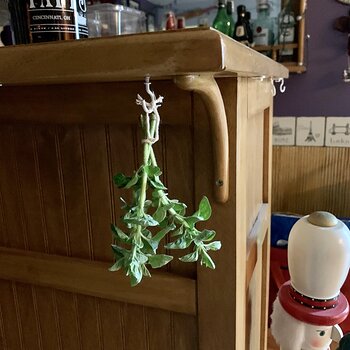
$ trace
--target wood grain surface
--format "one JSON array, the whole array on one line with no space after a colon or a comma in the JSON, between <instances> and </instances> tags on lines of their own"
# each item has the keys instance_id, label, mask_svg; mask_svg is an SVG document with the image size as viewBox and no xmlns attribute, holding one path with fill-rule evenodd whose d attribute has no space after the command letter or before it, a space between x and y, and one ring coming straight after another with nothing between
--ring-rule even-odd
<instances>
[{"instance_id":1,"label":"wood grain surface","mask_svg":"<svg viewBox=\"0 0 350 350\"><path fill-rule=\"evenodd\" d=\"M197 73L223 74L231 76L247 76L288 77L288 72L286 68L253 50L210 28L187 30L169 31L82 40L35 44L1 48L0 53L0 80L3 85L21 85L119 81L142 80L147 73L154 79L161 78L171 78L176 76Z\"/></svg>"},{"instance_id":2,"label":"wood grain surface","mask_svg":"<svg viewBox=\"0 0 350 350\"><path fill-rule=\"evenodd\" d=\"M6 248L0 248L0 278L25 283L47 287L112 300L147 306L192 315L196 314L196 282L188 278L176 277L168 273L160 273L154 272L152 280L147 280L137 288L131 288L129 282L122 273L111 274L108 270L109 264L74 258L65 257Z\"/></svg>"},{"instance_id":3,"label":"wood grain surface","mask_svg":"<svg viewBox=\"0 0 350 350\"><path fill-rule=\"evenodd\" d=\"M131 290L121 275L107 272L106 267L112 263L110 223L117 223L122 213L118 197L130 198L129 192L114 187L111 177L119 171L129 175L139 166L141 155L141 137L136 109L129 101L143 88L131 82L67 85L58 85L59 99L55 94L54 86L18 87L3 87L0 114L0 251L0 320L1 345L7 350L77 350L115 349L128 350L178 349L185 350L253 350L266 348L268 257L269 222L263 219L270 211L271 127L272 101L270 81L230 77L217 79L224 103L229 134L229 199L225 204L216 202L212 185L215 181L214 152L210 119L201 97L194 93L177 89L172 81L156 82L153 87L163 93L170 105L162 111L161 140L154 146L158 161L163 171L162 179L169 189L170 196L187 203L189 213L194 212L204 194L211 200L213 215L205 226L215 230L223 245L222 250L212 254L217 266L214 272L192 264L180 264L177 258L188 252L175 252L175 260L141 288ZM15 93L23 96L16 105ZM61 100L68 102L61 108ZM253 255L250 247L257 247ZM114 107L120 102L120 110Z\"/></svg>"},{"instance_id":4,"label":"wood grain surface","mask_svg":"<svg viewBox=\"0 0 350 350\"><path fill-rule=\"evenodd\" d=\"M93 266L100 266L102 275L107 273L106 268L112 263L110 223L117 221L121 214L118 197L126 195L113 187L112 176L119 171L131 174L139 162L139 138L136 118L123 124L69 123L60 124L54 123L2 123L0 130L0 226L0 246L27 251L6 269L9 280L0 280L1 337L5 349L25 350L50 349L72 350L81 349L127 349L134 350L136 345L139 349L161 348L194 350L197 345L197 329L195 317L180 313L182 309L176 306L169 311L162 311L158 304L151 308L142 301L135 305L126 300L112 301L106 296L86 292L90 289L98 288L99 283L93 284L99 273L90 280L88 276L94 270ZM166 183L174 187L173 196L187 202L193 209L193 171L191 167L191 108L186 108L184 112L186 123L178 125L176 113L170 112L162 132L162 138L155 150L166 175L168 167L188 180L183 186L178 185L179 180L175 175L167 176ZM79 273L71 264L76 259L84 259L87 269L85 291L73 288L69 278L79 278ZM170 269L174 277L183 275L187 279L196 277L196 265L174 262ZM46 267L45 260L31 260L32 270L22 258L35 252L60 256L68 263L59 264L52 260ZM160 285L156 292L138 293L138 298L170 295ZM111 288L118 288L128 282L125 278L120 285L117 277L108 272ZM112 120L116 113L111 109L101 116L101 121ZM49 110L43 111L34 104L31 111L51 117ZM50 285L39 284L47 277L51 279ZM47 275L51 263L58 268ZM182 102L190 106L191 94ZM180 301L179 296L173 296L171 303ZM192 314L196 312L195 299L192 303ZM195 283L192 278L193 288L191 292L195 292ZM168 126L173 117L173 127ZM180 136L185 142L178 142ZM160 321L162 330L158 332Z\"/></svg>"},{"instance_id":5,"label":"wood grain surface","mask_svg":"<svg viewBox=\"0 0 350 350\"><path fill-rule=\"evenodd\" d=\"M273 146L273 175L272 208L273 212L289 212L305 215L320 210L329 211L340 217L350 217L350 203L348 194L350 190L350 148L328 147L283 147Z\"/></svg>"}]
</instances>

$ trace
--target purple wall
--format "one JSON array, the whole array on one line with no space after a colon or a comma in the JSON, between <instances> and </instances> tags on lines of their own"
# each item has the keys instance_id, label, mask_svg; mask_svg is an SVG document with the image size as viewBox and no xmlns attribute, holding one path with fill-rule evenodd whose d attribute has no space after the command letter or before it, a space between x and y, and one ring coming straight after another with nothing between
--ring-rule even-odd
<instances>
[{"instance_id":1,"label":"purple wall","mask_svg":"<svg viewBox=\"0 0 350 350\"><path fill-rule=\"evenodd\" d=\"M343 71L347 66L347 57L346 53L347 43L347 34L338 32L333 29L333 22L337 17L349 15L350 6L341 4L334 0L309 0L306 21L306 33L310 34L310 38L306 43L305 49L307 72L300 75L293 74L286 82L287 91L282 95L279 93L275 99L275 106L274 115L279 116L350 116L350 83L343 83L342 78Z\"/></svg>"}]
</instances>

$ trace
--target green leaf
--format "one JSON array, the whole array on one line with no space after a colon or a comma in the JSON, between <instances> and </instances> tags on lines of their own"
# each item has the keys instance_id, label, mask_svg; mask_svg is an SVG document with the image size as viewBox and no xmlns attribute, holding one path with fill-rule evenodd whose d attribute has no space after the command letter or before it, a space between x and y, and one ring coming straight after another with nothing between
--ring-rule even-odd
<instances>
[{"instance_id":1,"label":"green leaf","mask_svg":"<svg viewBox=\"0 0 350 350\"><path fill-rule=\"evenodd\" d=\"M162 254L158 255L148 256L148 262L152 267L153 268L159 268L165 265L170 262L173 258L173 257L168 255Z\"/></svg>"},{"instance_id":2,"label":"green leaf","mask_svg":"<svg viewBox=\"0 0 350 350\"><path fill-rule=\"evenodd\" d=\"M206 229L201 232L195 237L195 243L197 244L204 241L210 241L215 237L216 233L214 230L206 230Z\"/></svg>"},{"instance_id":3,"label":"green leaf","mask_svg":"<svg viewBox=\"0 0 350 350\"><path fill-rule=\"evenodd\" d=\"M215 241L204 245L206 250L208 251L209 250L216 251L221 249L221 242L219 241Z\"/></svg>"},{"instance_id":4,"label":"green leaf","mask_svg":"<svg viewBox=\"0 0 350 350\"><path fill-rule=\"evenodd\" d=\"M193 228L196 223L200 221L205 221L209 219L211 215L211 207L208 198L204 196L201 201L199 205L199 210L196 212L191 216L185 218L185 220L190 227Z\"/></svg>"},{"instance_id":5,"label":"green leaf","mask_svg":"<svg viewBox=\"0 0 350 350\"><path fill-rule=\"evenodd\" d=\"M200 260L201 265L203 265L211 269L215 269L215 264L214 262L205 250L201 250L201 262Z\"/></svg>"},{"instance_id":6,"label":"green leaf","mask_svg":"<svg viewBox=\"0 0 350 350\"><path fill-rule=\"evenodd\" d=\"M114 237L117 241L125 243L129 243L130 241L130 239L123 231L113 224L111 224L111 229Z\"/></svg>"},{"instance_id":7,"label":"green leaf","mask_svg":"<svg viewBox=\"0 0 350 350\"><path fill-rule=\"evenodd\" d=\"M155 212L153 215L153 219L157 221L159 223L160 223L165 219L166 215L166 209L165 211L164 207L160 206Z\"/></svg>"},{"instance_id":8,"label":"green leaf","mask_svg":"<svg viewBox=\"0 0 350 350\"><path fill-rule=\"evenodd\" d=\"M152 234L148 229L144 228L143 228L141 232L143 236L147 238L147 239L151 239L152 238Z\"/></svg>"},{"instance_id":9,"label":"green leaf","mask_svg":"<svg viewBox=\"0 0 350 350\"><path fill-rule=\"evenodd\" d=\"M152 255L156 253L156 249L158 248L158 244L155 245L151 240L148 240L144 238L142 239L143 243L143 246L142 251L146 254Z\"/></svg>"},{"instance_id":10,"label":"green leaf","mask_svg":"<svg viewBox=\"0 0 350 350\"><path fill-rule=\"evenodd\" d=\"M158 166L148 165L146 166L144 166L144 170L149 177L160 176L162 173L159 167Z\"/></svg>"},{"instance_id":11,"label":"green leaf","mask_svg":"<svg viewBox=\"0 0 350 350\"><path fill-rule=\"evenodd\" d=\"M145 215L142 217L137 217L136 215L131 217L125 217L124 215L123 221L127 224L131 224L145 226L143 227L150 226L157 226L160 224L152 218L153 217L147 214L143 214Z\"/></svg>"},{"instance_id":12,"label":"green leaf","mask_svg":"<svg viewBox=\"0 0 350 350\"><path fill-rule=\"evenodd\" d=\"M195 250L195 251L180 258L178 259L184 262L194 262L198 260L198 255L199 257L198 250Z\"/></svg>"},{"instance_id":13,"label":"green leaf","mask_svg":"<svg viewBox=\"0 0 350 350\"><path fill-rule=\"evenodd\" d=\"M151 183L152 188L159 190L167 190L167 189L164 185L159 179L155 178L156 179L149 179L150 185Z\"/></svg>"},{"instance_id":14,"label":"green leaf","mask_svg":"<svg viewBox=\"0 0 350 350\"><path fill-rule=\"evenodd\" d=\"M119 259L125 257L129 254L129 251L123 248L113 244L111 246L114 253L118 260Z\"/></svg>"},{"instance_id":15,"label":"green leaf","mask_svg":"<svg viewBox=\"0 0 350 350\"><path fill-rule=\"evenodd\" d=\"M152 204L152 201L150 200L146 200L144 206L144 212L146 212Z\"/></svg>"},{"instance_id":16,"label":"green leaf","mask_svg":"<svg viewBox=\"0 0 350 350\"><path fill-rule=\"evenodd\" d=\"M152 200L159 200L160 198L159 190L154 190L152 193Z\"/></svg>"},{"instance_id":17,"label":"green leaf","mask_svg":"<svg viewBox=\"0 0 350 350\"><path fill-rule=\"evenodd\" d=\"M145 264L148 260L148 257L145 255L141 253L137 253L136 256L137 261L141 264Z\"/></svg>"},{"instance_id":18,"label":"green leaf","mask_svg":"<svg viewBox=\"0 0 350 350\"><path fill-rule=\"evenodd\" d=\"M133 260L130 264L129 268L127 273L130 277L131 286L135 286L141 282L143 274L142 272L142 268L139 264L134 261Z\"/></svg>"},{"instance_id":19,"label":"green leaf","mask_svg":"<svg viewBox=\"0 0 350 350\"><path fill-rule=\"evenodd\" d=\"M174 231L171 235L172 237L181 236L183 233L183 226L180 226L178 230Z\"/></svg>"},{"instance_id":20,"label":"green leaf","mask_svg":"<svg viewBox=\"0 0 350 350\"><path fill-rule=\"evenodd\" d=\"M131 177L128 177L121 173L119 173L113 177L113 180L115 184L119 188L124 188L131 179Z\"/></svg>"},{"instance_id":21,"label":"green leaf","mask_svg":"<svg viewBox=\"0 0 350 350\"><path fill-rule=\"evenodd\" d=\"M204 196L201 201L199 205L198 216L201 217L203 221L207 220L210 218L211 214L211 207L208 198L205 196Z\"/></svg>"},{"instance_id":22,"label":"green leaf","mask_svg":"<svg viewBox=\"0 0 350 350\"><path fill-rule=\"evenodd\" d=\"M128 181L128 182L124 187L127 189L129 189L135 185L136 185L139 179L139 176L137 171L132 178L132 179Z\"/></svg>"},{"instance_id":23,"label":"green leaf","mask_svg":"<svg viewBox=\"0 0 350 350\"><path fill-rule=\"evenodd\" d=\"M109 271L114 272L120 270L123 266L124 268L125 260L126 259L122 258L117 261L116 261L114 265L109 268Z\"/></svg>"},{"instance_id":24,"label":"green leaf","mask_svg":"<svg viewBox=\"0 0 350 350\"><path fill-rule=\"evenodd\" d=\"M170 249L184 249L188 248L192 241L191 237L183 236L182 236L174 242L172 242L166 245L165 248Z\"/></svg>"},{"instance_id":25,"label":"green leaf","mask_svg":"<svg viewBox=\"0 0 350 350\"><path fill-rule=\"evenodd\" d=\"M146 225L151 226L158 226L159 222L153 219L154 218L150 215L146 214L144 216L144 221Z\"/></svg>"},{"instance_id":26,"label":"green leaf","mask_svg":"<svg viewBox=\"0 0 350 350\"><path fill-rule=\"evenodd\" d=\"M160 231L154 236L152 238L148 243L151 245L154 250L158 249L159 242L165 237L167 233L175 229L176 227L176 225L175 224L171 224Z\"/></svg>"},{"instance_id":27,"label":"green leaf","mask_svg":"<svg viewBox=\"0 0 350 350\"><path fill-rule=\"evenodd\" d=\"M142 265L142 272L143 276L150 277L151 277L151 274L145 265Z\"/></svg>"},{"instance_id":28,"label":"green leaf","mask_svg":"<svg viewBox=\"0 0 350 350\"><path fill-rule=\"evenodd\" d=\"M179 203L181 202L177 203L174 203L172 208L174 209L176 213L182 216L185 214L187 206L183 203Z\"/></svg>"},{"instance_id":29,"label":"green leaf","mask_svg":"<svg viewBox=\"0 0 350 350\"><path fill-rule=\"evenodd\" d=\"M203 221L201 217L197 216L196 213L191 216L184 218L185 222L189 225L190 228L193 228L196 223L200 221Z\"/></svg>"}]
</instances>

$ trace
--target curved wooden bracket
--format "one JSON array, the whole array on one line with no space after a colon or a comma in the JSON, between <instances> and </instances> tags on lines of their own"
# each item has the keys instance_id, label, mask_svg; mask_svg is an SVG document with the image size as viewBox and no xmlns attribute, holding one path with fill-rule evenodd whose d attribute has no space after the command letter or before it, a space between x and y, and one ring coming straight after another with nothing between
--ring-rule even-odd
<instances>
[{"instance_id":1,"label":"curved wooden bracket","mask_svg":"<svg viewBox=\"0 0 350 350\"><path fill-rule=\"evenodd\" d=\"M227 202L229 195L229 142L227 121L225 109L222 96L219 88L213 76L188 75L186 76L179 76L174 79L176 85L182 89L197 92L201 97L209 114L212 137L212 144L214 152L215 180L215 187L214 191L216 200L221 203Z\"/></svg>"}]
</instances>

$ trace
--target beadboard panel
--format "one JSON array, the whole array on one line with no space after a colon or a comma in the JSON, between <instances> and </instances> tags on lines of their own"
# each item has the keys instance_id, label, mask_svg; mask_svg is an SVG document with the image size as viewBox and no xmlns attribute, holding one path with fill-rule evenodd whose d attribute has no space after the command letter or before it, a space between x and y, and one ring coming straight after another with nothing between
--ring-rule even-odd
<instances>
[{"instance_id":1,"label":"beadboard panel","mask_svg":"<svg viewBox=\"0 0 350 350\"><path fill-rule=\"evenodd\" d=\"M268 246L259 241L254 228L258 224L268 241L268 219L264 227L259 219L263 206L270 213L270 158L271 107L270 82L251 82L246 78L221 78L217 80L221 92L226 113L229 136L230 197L226 203L215 201L215 177L212 126L213 120L201 98L195 93L180 91L171 81L155 83L154 90L163 92L170 106L162 110L161 140L154 147L170 197L186 202L189 213L194 211L203 195L208 195L214 214L204 226L216 230L218 239L222 241L222 250L212 254L217 267L215 271L191 264L180 264L176 259L163 270L174 279L183 279L191 284L189 289L196 300L190 299L190 311L177 310L130 299L131 291L125 289L122 297L92 293L99 278L91 278L91 285L86 282L97 264L104 264L103 273L112 261L110 222L117 223L121 215L119 196L129 198L130 193L114 188L112 176L120 171L130 176L141 161L141 135L137 119L130 119L135 109L125 102L138 89L136 83L96 84L92 87L92 95L97 94L94 102L89 93L90 84L59 86L60 99L68 99L63 110L53 110L55 87L22 87L16 90L22 97L18 106L13 105L13 89L5 86L1 101L8 105L0 114L0 246L12 252L44 255L58 267L60 258L73 264L83 261L90 267L80 281L81 289L72 289L69 277L75 273L61 269L66 284L43 284L49 271L34 259L34 265L45 272L34 281L17 269L15 260L7 260L9 268L0 283L0 337L5 349L26 350L57 349L61 350L94 349L151 350L155 349L188 350L244 349L247 340L248 348L257 344L245 334L251 334L265 349L266 316L261 309L248 325L245 311L266 296ZM251 86L264 91L259 99L249 94ZM160 283L155 297L163 292L168 299L170 295ZM36 96L27 113L25 107ZM40 95L45 100L42 105L37 101ZM251 248L256 246L256 253L250 254ZM187 253L176 251L176 257ZM151 285L158 279L146 281ZM76 103L78 95L83 103ZM10 256L2 253L3 260ZM115 108L121 102L120 111Z\"/></svg>"},{"instance_id":2,"label":"beadboard panel","mask_svg":"<svg viewBox=\"0 0 350 350\"><path fill-rule=\"evenodd\" d=\"M4 247L96 261L112 262L110 222L116 223L122 214L119 199L121 195L127 198L129 194L113 186L112 175L121 172L131 175L140 162L140 134L136 123L114 124L57 124L7 123L0 126L0 245ZM40 286L1 280L0 285L1 294L0 311L0 343L4 349L60 349L64 350L89 349L180 349L192 350L197 348L197 323L195 317L162 310L103 299ZM171 196L189 204L189 212L194 210L192 153L192 128L184 123L174 126L166 125L162 127L161 139L156 148L157 159L164 172L165 183L173 189ZM185 277L196 278L196 264L180 264L175 260L166 270ZM185 117L191 122L191 108L187 108Z\"/></svg>"},{"instance_id":3,"label":"beadboard panel","mask_svg":"<svg viewBox=\"0 0 350 350\"><path fill-rule=\"evenodd\" d=\"M324 210L329 211L340 217L350 217L350 202L349 198L350 184L350 148L324 147L283 147L273 146L273 174L272 197L272 210L275 212L290 212L300 214L308 214L317 210Z\"/></svg>"},{"instance_id":4,"label":"beadboard panel","mask_svg":"<svg viewBox=\"0 0 350 350\"><path fill-rule=\"evenodd\" d=\"M0 182L0 202L1 244L7 247L108 262L112 261L110 223L118 223L121 215L119 196L129 199L129 191L117 189L113 184L112 176L120 171L130 176L140 164L140 156L137 151L141 148L138 140L142 137L135 126L97 125L84 126L80 125L67 126L59 125L3 125L0 129L0 159L2 166ZM193 148L191 140L192 132L188 127L169 127L162 127L162 136L155 150L164 174L165 184L173 189L169 195L189 204L189 212L194 211L193 186L193 171L191 167ZM189 277L195 277L195 264L180 264L176 260L170 270Z\"/></svg>"},{"instance_id":5,"label":"beadboard panel","mask_svg":"<svg viewBox=\"0 0 350 350\"><path fill-rule=\"evenodd\" d=\"M177 324L171 324L171 313L156 309L111 301L59 291L43 287L35 287L35 297L33 292L27 293L27 288L33 290L34 287L27 284L17 283L0 280L0 296L1 320L7 320L1 323L0 339L1 349L12 350L57 349L68 350L125 349L129 350L140 349L180 349L192 350L196 348L196 318L189 315L175 314L190 328L184 329ZM172 339L169 335L171 334L176 337L177 332L181 332L180 340ZM55 293L55 303L51 302ZM187 341L182 340L187 335ZM71 303L66 302L71 299Z\"/></svg>"}]
</instances>

